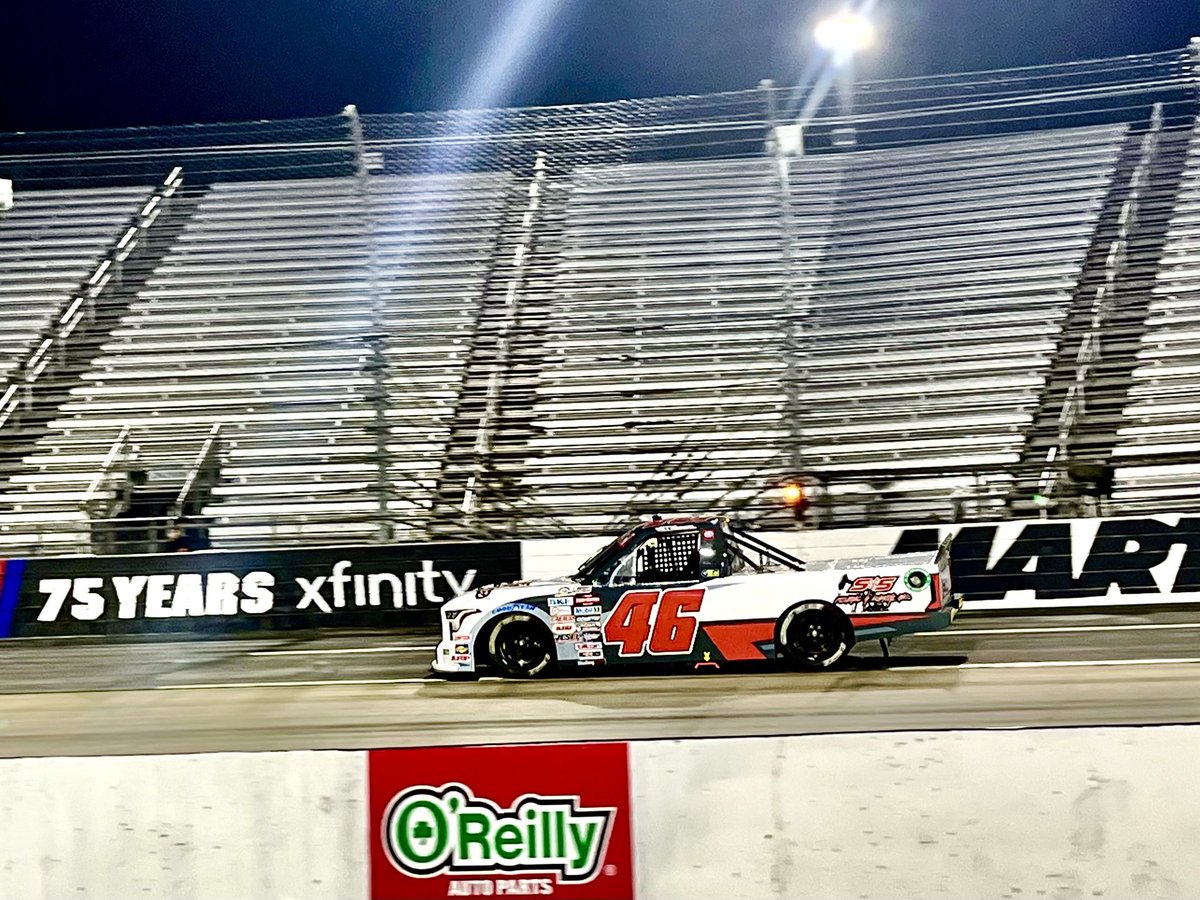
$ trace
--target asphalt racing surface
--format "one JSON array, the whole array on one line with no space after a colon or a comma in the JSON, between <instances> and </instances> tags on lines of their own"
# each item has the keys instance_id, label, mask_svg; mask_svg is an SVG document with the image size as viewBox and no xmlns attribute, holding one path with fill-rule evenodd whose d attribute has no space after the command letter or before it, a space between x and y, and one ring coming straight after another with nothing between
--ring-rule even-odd
<instances>
[{"instance_id":1,"label":"asphalt racing surface","mask_svg":"<svg viewBox=\"0 0 1200 900\"><path fill-rule=\"evenodd\" d=\"M951 630L898 640L885 660L874 643L857 646L849 667L833 673L799 673L764 667L733 672L648 671L628 677L616 670L537 681L442 681L426 674L436 638L431 631L347 632L213 640L118 642L90 639L9 641L0 645L0 756L85 755L240 750L355 748L386 746L784 734L894 730L1200 722L1200 608L1142 608L1036 616L963 615Z\"/></svg>"}]
</instances>

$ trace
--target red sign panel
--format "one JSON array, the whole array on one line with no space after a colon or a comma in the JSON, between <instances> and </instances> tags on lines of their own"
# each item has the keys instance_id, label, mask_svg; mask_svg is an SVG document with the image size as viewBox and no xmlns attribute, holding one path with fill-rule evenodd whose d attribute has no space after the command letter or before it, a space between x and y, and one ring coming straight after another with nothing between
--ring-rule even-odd
<instances>
[{"instance_id":1,"label":"red sign panel","mask_svg":"<svg viewBox=\"0 0 1200 900\"><path fill-rule=\"evenodd\" d=\"M633 876L627 746L622 743L372 750L368 755L372 900L443 900L447 898L541 896L587 900L633 900Z\"/></svg>"}]
</instances>

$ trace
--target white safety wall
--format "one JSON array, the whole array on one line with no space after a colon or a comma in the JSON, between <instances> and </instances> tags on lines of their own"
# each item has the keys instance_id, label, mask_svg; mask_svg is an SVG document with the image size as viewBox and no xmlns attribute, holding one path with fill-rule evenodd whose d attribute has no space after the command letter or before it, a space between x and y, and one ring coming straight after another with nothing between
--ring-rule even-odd
<instances>
[{"instance_id":1,"label":"white safety wall","mask_svg":"<svg viewBox=\"0 0 1200 900\"><path fill-rule=\"evenodd\" d=\"M1195 840L1200 830L1200 776L1193 763L1200 745L1200 727L1172 727L909 733L643 742L629 746L638 897L663 900L703 897L754 898L1170 897L1194 895L1200 876ZM113 758L0 760L0 898L366 898L367 892L366 752L294 752Z\"/></svg>"},{"instance_id":2,"label":"white safety wall","mask_svg":"<svg viewBox=\"0 0 1200 900\"><path fill-rule=\"evenodd\" d=\"M639 896L659 900L694 898L827 898L1108 897L1137 898L1195 896L1200 880L1200 856L1194 849L1200 821L1200 774L1191 763L1200 747L1200 727L1162 727L878 734L666 742L631 745Z\"/></svg>"},{"instance_id":3,"label":"white safety wall","mask_svg":"<svg viewBox=\"0 0 1200 900\"><path fill-rule=\"evenodd\" d=\"M281 753L231 753L167 756L23 759L0 760L0 899L15 900L78 898L129 900L141 897L180 900L234 900L238 898L360 898L366 896L365 753L308 751Z\"/></svg>"}]
</instances>

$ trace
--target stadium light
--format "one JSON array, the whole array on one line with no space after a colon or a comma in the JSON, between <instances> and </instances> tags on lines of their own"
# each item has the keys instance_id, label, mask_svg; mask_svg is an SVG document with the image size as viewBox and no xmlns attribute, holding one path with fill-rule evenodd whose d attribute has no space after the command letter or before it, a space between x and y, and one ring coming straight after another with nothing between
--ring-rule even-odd
<instances>
[{"instance_id":1,"label":"stadium light","mask_svg":"<svg viewBox=\"0 0 1200 900\"><path fill-rule=\"evenodd\" d=\"M814 38L819 46L831 53L835 61L840 64L850 60L857 53L870 47L874 43L875 31L870 19L858 12L847 10L827 17L816 24L814 31Z\"/></svg>"}]
</instances>

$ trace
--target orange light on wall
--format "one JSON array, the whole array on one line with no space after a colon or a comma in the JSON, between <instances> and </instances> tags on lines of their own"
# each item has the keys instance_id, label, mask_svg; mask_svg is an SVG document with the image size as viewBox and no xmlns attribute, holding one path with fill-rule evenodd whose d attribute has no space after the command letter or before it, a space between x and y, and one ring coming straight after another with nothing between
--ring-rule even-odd
<instances>
[{"instance_id":1,"label":"orange light on wall","mask_svg":"<svg viewBox=\"0 0 1200 900\"><path fill-rule=\"evenodd\" d=\"M800 485L795 483L788 483L783 487L782 492L784 502L790 506L795 506L801 503L805 498L804 488Z\"/></svg>"}]
</instances>

